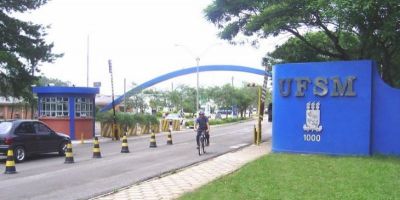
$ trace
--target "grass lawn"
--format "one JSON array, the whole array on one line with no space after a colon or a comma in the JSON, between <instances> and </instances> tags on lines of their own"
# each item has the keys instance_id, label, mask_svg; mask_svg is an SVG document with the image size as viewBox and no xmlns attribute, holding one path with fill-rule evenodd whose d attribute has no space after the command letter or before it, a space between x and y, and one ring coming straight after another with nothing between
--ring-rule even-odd
<instances>
[{"instance_id":1,"label":"grass lawn","mask_svg":"<svg viewBox=\"0 0 400 200\"><path fill-rule=\"evenodd\" d=\"M232 174L217 180L205 186L194 192L185 195L180 199L213 199L217 200L228 199L308 199L316 199L320 200L329 199L369 199L373 200L384 199L400 199L400 158L386 157L377 156L371 157L336 157L313 155L287 154L269 154L253 162L246 165L238 171Z\"/></svg>"}]
</instances>

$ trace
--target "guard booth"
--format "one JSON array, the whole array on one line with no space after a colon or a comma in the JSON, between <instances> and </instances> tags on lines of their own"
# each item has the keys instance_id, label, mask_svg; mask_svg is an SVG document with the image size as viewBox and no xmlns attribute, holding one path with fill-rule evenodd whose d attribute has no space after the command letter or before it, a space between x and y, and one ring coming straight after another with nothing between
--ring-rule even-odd
<instances>
[{"instance_id":1,"label":"guard booth","mask_svg":"<svg viewBox=\"0 0 400 200\"><path fill-rule=\"evenodd\" d=\"M51 127L55 131L67 134L73 139L81 139L82 136L85 139L91 139L95 134L95 95L99 93L99 88L83 87L67 87L50 86L46 87L34 87L32 92L37 94L38 98L38 119Z\"/></svg>"}]
</instances>

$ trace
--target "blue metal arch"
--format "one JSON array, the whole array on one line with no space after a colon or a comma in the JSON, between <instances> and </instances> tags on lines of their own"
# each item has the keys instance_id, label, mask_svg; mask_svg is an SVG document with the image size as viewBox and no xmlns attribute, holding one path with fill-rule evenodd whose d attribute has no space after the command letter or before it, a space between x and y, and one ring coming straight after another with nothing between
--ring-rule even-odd
<instances>
[{"instance_id":1,"label":"blue metal arch","mask_svg":"<svg viewBox=\"0 0 400 200\"><path fill-rule=\"evenodd\" d=\"M177 77L197 72L197 66L194 67L188 68L187 68L171 72L157 77L146 82L141 84L127 92L123 95L114 100L114 104L117 105L123 101L124 97L124 96L129 97L140 92L141 91L158 83ZM264 70L247 67L243 66L231 65L207 65L205 66L199 66L199 72L214 71L233 71L249 73L260 75L264 76L266 72ZM101 111L101 112L109 110L112 108L112 103L110 103L99 111ZM268 72L267 72L266 76L270 76L272 75Z\"/></svg>"}]
</instances>

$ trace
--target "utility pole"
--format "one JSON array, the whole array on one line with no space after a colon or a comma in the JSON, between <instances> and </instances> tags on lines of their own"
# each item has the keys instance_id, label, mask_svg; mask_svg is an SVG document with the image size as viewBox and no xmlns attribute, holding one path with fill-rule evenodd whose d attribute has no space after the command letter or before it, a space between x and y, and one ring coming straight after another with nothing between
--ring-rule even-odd
<instances>
[{"instance_id":1,"label":"utility pole","mask_svg":"<svg viewBox=\"0 0 400 200\"><path fill-rule=\"evenodd\" d=\"M262 134L261 127L262 129L261 122L263 119L265 104L266 91L268 80L267 72L268 70L268 66L265 66L264 80L262 88L259 88L259 110L258 127L258 133L257 144L260 144L261 142L261 136Z\"/></svg>"},{"instance_id":2,"label":"utility pole","mask_svg":"<svg viewBox=\"0 0 400 200\"><path fill-rule=\"evenodd\" d=\"M196 58L197 74L197 79L196 94L196 113L199 112L199 67L200 57L198 57Z\"/></svg>"},{"instance_id":3,"label":"utility pole","mask_svg":"<svg viewBox=\"0 0 400 200\"><path fill-rule=\"evenodd\" d=\"M112 95L112 99L113 115L113 123L112 127L113 135L113 140L116 139L114 140L119 140L119 135L116 122L115 106L114 101L114 92L113 81L112 64L111 60L108 60L109 68L109 72L111 76L111 81Z\"/></svg>"},{"instance_id":4,"label":"utility pole","mask_svg":"<svg viewBox=\"0 0 400 200\"><path fill-rule=\"evenodd\" d=\"M34 106L33 102L35 102L34 100L34 96L32 96L33 98L30 103L31 105L31 119L34 119ZM33 78L34 76L36 62L31 62L32 66L31 74ZM40 105L40 100L38 97L38 105ZM38 117L40 116L39 109L37 110L38 112Z\"/></svg>"},{"instance_id":5,"label":"utility pole","mask_svg":"<svg viewBox=\"0 0 400 200\"><path fill-rule=\"evenodd\" d=\"M232 117L233 119L234 116L234 110L233 97L231 100ZM233 84L234 80L234 78L232 75L231 82L232 89L234 92L234 82Z\"/></svg>"},{"instance_id":6,"label":"utility pole","mask_svg":"<svg viewBox=\"0 0 400 200\"><path fill-rule=\"evenodd\" d=\"M127 108L126 99L126 94L125 96L126 92L126 78L124 78L124 111L126 114L126 106Z\"/></svg>"},{"instance_id":7,"label":"utility pole","mask_svg":"<svg viewBox=\"0 0 400 200\"><path fill-rule=\"evenodd\" d=\"M89 87L89 34L87 37L87 64L86 62L87 66L87 87Z\"/></svg>"},{"instance_id":8,"label":"utility pole","mask_svg":"<svg viewBox=\"0 0 400 200\"><path fill-rule=\"evenodd\" d=\"M261 142L262 126L261 122L263 119L263 115L264 107L263 103L264 103L262 99L262 88L260 87L258 87L258 114L257 133L257 140L256 144L259 145Z\"/></svg>"},{"instance_id":9,"label":"utility pole","mask_svg":"<svg viewBox=\"0 0 400 200\"><path fill-rule=\"evenodd\" d=\"M209 46L209 47L205 49L202 53L197 55L193 54L191 50L184 45L179 44L175 44L175 46L179 46L185 49L189 54L195 58L196 64L196 74L197 78L196 91L196 104L195 108L197 113L200 109L199 106L199 71L200 57L204 55L210 48L216 45L218 45L221 43L216 43Z\"/></svg>"}]
</instances>

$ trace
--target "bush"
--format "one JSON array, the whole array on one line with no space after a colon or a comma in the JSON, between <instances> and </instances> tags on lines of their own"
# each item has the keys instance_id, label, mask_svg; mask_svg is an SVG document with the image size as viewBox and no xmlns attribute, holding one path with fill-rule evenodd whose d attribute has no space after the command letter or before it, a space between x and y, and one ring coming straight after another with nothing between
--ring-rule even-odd
<instances>
[{"instance_id":1,"label":"bush","mask_svg":"<svg viewBox=\"0 0 400 200\"><path fill-rule=\"evenodd\" d=\"M147 114L135 114L118 112L116 114L116 122L121 125L126 127L127 126L133 126L137 124L137 123L140 124L147 125L151 123L152 124L156 124L160 123L156 116L154 116ZM109 111L110 112L101 112L96 115L96 121L98 121L104 123L112 123L113 121L113 113Z\"/></svg>"},{"instance_id":2,"label":"bush","mask_svg":"<svg viewBox=\"0 0 400 200\"><path fill-rule=\"evenodd\" d=\"M113 116L112 111L107 111L109 112L100 112L96 113L95 120L101 122L113 122Z\"/></svg>"},{"instance_id":3,"label":"bush","mask_svg":"<svg viewBox=\"0 0 400 200\"><path fill-rule=\"evenodd\" d=\"M231 123L247 119L245 118L225 118L223 119L213 119L209 121L210 126L211 125L215 125L227 123Z\"/></svg>"},{"instance_id":4,"label":"bush","mask_svg":"<svg viewBox=\"0 0 400 200\"><path fill-rule=\"evenodd\" d=\"M244 120L247 118L229 118L225 119L210 119L209 122L210 125L217 125L221 124L237 122L238 121ZM185 122L185 126L194 126L194 120L189 120Z\"/></svg>"},{"instance_id":5,"label":"bush","mask_svg":"<svg viewBox=\"0 0 400 200\"><path fill-rule=\"evenodd\" d=\"M194 121L192 120L188 120L185 122L185 126L194 126Z\"/></svg>"}]
</instances>

